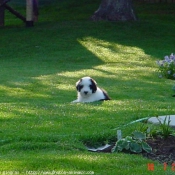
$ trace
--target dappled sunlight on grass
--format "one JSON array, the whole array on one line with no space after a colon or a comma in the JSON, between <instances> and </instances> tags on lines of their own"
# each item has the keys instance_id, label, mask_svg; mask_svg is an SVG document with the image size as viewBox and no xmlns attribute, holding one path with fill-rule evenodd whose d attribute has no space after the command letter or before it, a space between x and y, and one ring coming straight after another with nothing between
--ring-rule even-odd
<instances>
[{"instance_id":1,"label":"dappled sunlight on grass","mask_svg":"<svg viewBox=\"0 0 175 175\"><path fill-rule=\"evenodd\" d=\"M73 74L70 72L69 71L66 75L66 71L65 73L59 74L58 73L50 75L44 75L43 77L43 75L33 78L36 80L42 85L46 86L47 87L51 90L55 89L56 90L62 90L69 91L75 86L70 82L69 81L69 77L66 76L71 75ZM63 77L61 76L64 76L64 80L63 82Z\"/></svg>"},{"instance_id":2,"label":"dappled sunlight on grass","mask_svg":"<svg viewBox=\"0 0 175 175\"><path fill-rule=\"evenodd\" d=\"M46 101L50 99L55 99L61 97L59 96L64 96L64 95L67 91L71 91L75 90L75 80L71 82L70 79L65 77L66 76L61 76L56 73L57 74L39 75L41 76L32 77L28 78L23 81L17 79L12 80L0 85L0 92L4 95L2 96L1 97L1 103L12 102L24 103L28 101L31 101L36 102L39 100L43 99L43 101ZM71 74L71 72L68 73ZM59 103L59 98L58 101Z\"/></svg>"},{"instance_id":3,"label":"dappled sunlight on grass","mask_svg":"<svg viewBox=\"0 0 175 175\"><path fill-rule=\"evenodd\" d=\"M41 98L39 97L46 98L49 96L46 94L42 94L38 92L36 94L36 92L34 93L31 91L24 88L16 87L12 87L1 85L0 84L0 89L1 93L3 91L7 96L12 97L17 97L22 98L26 97L31 98L36 97Z\"/></svg>"},{"instance_id":4,"label":"dappled sunlight on grass","mask_svg":"<svg viewBox=\"0 0 175 175\"><path fill-rule=\"evenodd\" d=\"M110 42L103 40L91 37L85 37L87 38L79 39L78 38L78 42L88 50L104 62L107 63L119 63L124 62L130 64L130 63L139 62L139 63L146 60L147 58L148 60L150 56L145 54L145 52L141 49L137 47L127 46L112 42Z\"/></svg>"},{"instance_id":5,"label":"dappled sunlight on grass","mask_svg":"<svg viewBox=\"0 0 175 175\"><path fill-rule=\"evenodd\" d=\"M11 153L11 155L6 155L6 157L2 156L0 162L1 172L5 171L10 172L10 169L14 173L15 171L21 174L50 174L73 174L73 172L77 174L90 174L98 174L99 170L99 167L101 167L101 171L100 174L116 174L116 169L118 174L131 174L131 169L140 173L140 175L143 171L147 171L147 163L150 160L146 160L142 157L137 155L128 156L127 154L119 153L108 154L104 154L85 152L81 152L77 150L71 151L61 152L55 150L51 151L43 152L45 151L35 152L30 152L26 151L25 153L26 157L23 156L23 152L18 153L18 155ZM160 168L163 166L155 162L156 167ZM156 172L162 172L158 171L156 168ZM14 160L10 160L11 157Z\"/></svg>"}]
</instances>

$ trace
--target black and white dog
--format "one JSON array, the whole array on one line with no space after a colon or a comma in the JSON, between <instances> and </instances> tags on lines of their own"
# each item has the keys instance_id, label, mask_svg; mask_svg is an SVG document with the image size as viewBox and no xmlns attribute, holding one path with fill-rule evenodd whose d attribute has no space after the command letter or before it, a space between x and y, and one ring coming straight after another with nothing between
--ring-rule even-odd
<instances>
[{"instance_id":1,"label":"black and white dog","mask_svg":"<svg viewBox=\"0 0 175 175\"><path fill-rule=\"evenodd\" d=\"M90 77L85 77L81 78L76 84L76 88L78 93L78 95L77 99L73 101L73 103L82 102L92 102L97 101L110 100L110 98L104 90L99 88L98 86L97 88L97 84L95 80L94 80Z\"/></svg>"}]
</instances>

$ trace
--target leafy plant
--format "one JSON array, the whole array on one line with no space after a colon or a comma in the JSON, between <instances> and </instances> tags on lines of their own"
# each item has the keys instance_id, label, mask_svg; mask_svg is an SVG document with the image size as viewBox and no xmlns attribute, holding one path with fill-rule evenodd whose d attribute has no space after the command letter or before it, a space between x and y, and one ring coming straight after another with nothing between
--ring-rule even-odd
<instances>
[{"instance_id":1,"label":"leafy plant","mask_svg":"<svg viewBox=\"0 0 175 175\"><path fill-rule=\"evenodd\" d=\"M164 136L162 137L167 138L171 133L172 135L172 129L171 131L170 124L171 120L170 119L170 115L167 119L167 115L164 120L163 119L163 123L157 116L157 119L159 122L161 130L158 132L157 131L158 134ZM167 124L166 121L166 120L168 120Z\"/></svg>"},{"instance_id":2,"label":"leafy plant","mask_svg":"<svg viewBox=\"0 0 175 175\"><path fill-rule=\"evenodd\" d=\"M161 60L157 61L158 67L159 65L160 77L165 77L169 79L175 79L175 56L173 53L169 56L165 56L164 59L165 60Z\"/></svg>"},{"instance_id":3,"label":"leafy plant","mask_svg":"<svg viewBox=\"0 0 175 175\"><path fill-rule=\"evenodd\" d=\"M143 133L139 131L134 131L132 134L132 136L128 136L122 139L117 141L116 144L113 149L112 152L118 152L127 151L135 153L141 153L142 151L151 152L152 150L152 148L145 142L146 138L146 134Z\"/></svg>"}]
</instances>

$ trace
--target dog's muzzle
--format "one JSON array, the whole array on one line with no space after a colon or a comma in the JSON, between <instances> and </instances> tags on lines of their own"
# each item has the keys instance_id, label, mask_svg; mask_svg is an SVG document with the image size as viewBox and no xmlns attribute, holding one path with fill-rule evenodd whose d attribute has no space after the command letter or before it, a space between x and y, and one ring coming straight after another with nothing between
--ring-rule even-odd
<instances>
[{"instance_id":1,"label":"dog's muzzle","mask_svg":"<svg viewBox=\"0 0 175 175\"><path fill-rule=\"evenodd\" d=\"M84 94L87 95L88 93L88 91L84 91Z\"/></svg>"}]
</instances>

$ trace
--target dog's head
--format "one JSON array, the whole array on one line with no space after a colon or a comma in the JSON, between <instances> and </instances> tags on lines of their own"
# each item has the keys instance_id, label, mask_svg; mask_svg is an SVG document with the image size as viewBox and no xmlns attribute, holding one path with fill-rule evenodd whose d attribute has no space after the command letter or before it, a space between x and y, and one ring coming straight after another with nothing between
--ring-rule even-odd
<instances>
[{"instance_id":1,"label":"dog's head","mask_svg":"<svg viewBox=\"0 0 175 175\"><path fill-rule=\"evenodd\" d=\"M80 79L76 84L77 91L83 96L88 96L96 92L97 88L97 83L90 77L84 77Z\"/></svg>"}]
</instances>

